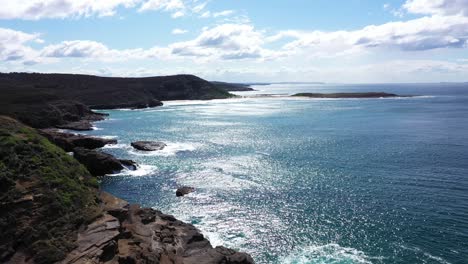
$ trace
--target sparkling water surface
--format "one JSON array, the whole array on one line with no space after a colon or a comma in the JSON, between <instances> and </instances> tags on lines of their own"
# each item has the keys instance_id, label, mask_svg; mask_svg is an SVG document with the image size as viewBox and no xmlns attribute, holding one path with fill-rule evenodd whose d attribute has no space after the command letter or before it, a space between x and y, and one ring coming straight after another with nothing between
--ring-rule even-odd
<instances>
[{"instance_id":1,"label":"sparkling water surface","mask_svg":"<svg viewBox=\"0 0 468 264\"><path fill-rule=\"evenodd\" d=\"M140 110L109 110L110 119L96 123L96 129L89 134L116 138L120 143L103 149L120 158L133 159L141 165L137 171L127 171L102 178L102 189L129 201L156 208L193 224L209 238L213 245L222 245L251 253L257 263L468 263L468 84L314 85L281 84L253 87L260 91L237 93L241 95L268 94L292 94L298 92L347 92L380 91L419 96L408 98L378 99L317 99L280 97L274 98L238 98L225 100L165 102L163 107ZM140 152L129 146L135 140L154 140L166 142L169 147L159 152ZM185 185L196 187L197 191L183 198L175 198L175 188Z\"/></svg>"}]
</instances>

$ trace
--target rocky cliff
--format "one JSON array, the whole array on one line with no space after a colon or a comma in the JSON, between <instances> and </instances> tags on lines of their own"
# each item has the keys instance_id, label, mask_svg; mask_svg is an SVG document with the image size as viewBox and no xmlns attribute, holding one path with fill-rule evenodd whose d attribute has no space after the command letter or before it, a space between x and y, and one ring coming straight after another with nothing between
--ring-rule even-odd
<instances>
[{"instance_id":1,"label":"rocky cliff","mask_svg":"<svg viewBox=\"0 0 468 264\"><path fill-rule=\"evenodd\" d=\"M0 235L0 263L195 263L254 263L249 255L222 247L213 248L210 243L195 227L156 210L132 205L109 194L98 191L98 181L78 161L37 133L35 129L28 127L9 117L0 116ZM67 137L67 142L61 147L66 147L77 142Z\"/></svg>"},{"instance_id":2,"label":"rocky cliff","mask_svg":"<svg viewBox=\"0 0 468 264\"><path fill-rule=\"evenodd\" d=\"M86 75L64 74L16 73L4 74L0 73L0 114L12 116L31 126L44 128L59 125L63 125L85 119L95 120L100 117L93 114L89 109L136 108L154 107L162 105L161 101L169 100L218 99L232 97L228 92L207 81L192 75L182 75L140 78L126 78L102 77Z\"/></svg>"}]
</instances>

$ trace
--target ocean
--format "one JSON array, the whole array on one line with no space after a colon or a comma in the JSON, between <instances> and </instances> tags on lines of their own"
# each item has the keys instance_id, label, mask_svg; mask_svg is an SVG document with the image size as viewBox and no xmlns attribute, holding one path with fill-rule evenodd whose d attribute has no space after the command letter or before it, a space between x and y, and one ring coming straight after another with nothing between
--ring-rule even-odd
<instances>
[{"instance_id":1,"label":"ocean","mask_svg":"<svg viewBox=\"0 0 468 264\"><path fill-rule=\"evenodd\" d=\"M375 84L371 85L283 84L253 86L258 91L236 93L240 95L277 94L286 95L298 92L355 92L378 91L416 96L381 99L319 99L278 97L235 98L226 100L165 102L163 107L139 110L120 109L102 111L111 114L107 120L95 123L96 129L86 133L117 139L119 144L104 147L104 151L126 159L133 159L140 164L140 169L102 177L102 189L128 201L157 209L193 224L215 245L222 245L250 253L257 263L468 263L468 84ZM153 140L167 142L168 147L161 151L147 153L134 150L129 143L138 140ZM196 187L196 192L182 198L175 197L175 190L179 185Z\"/></svg>"}]
</instances>

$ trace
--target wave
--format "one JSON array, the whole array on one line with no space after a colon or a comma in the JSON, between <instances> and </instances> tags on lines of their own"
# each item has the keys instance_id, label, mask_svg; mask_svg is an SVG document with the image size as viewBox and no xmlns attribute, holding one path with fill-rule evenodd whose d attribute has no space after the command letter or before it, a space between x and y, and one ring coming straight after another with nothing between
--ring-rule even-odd
<instances>
[{"instance_id":1,"label":"wave","mask_svg":"<svg viewBox=\"0 0 468 264\"><path fill-rule=\"evenodd\" d=\"M185 143L176 142L172 143L166 143L167 145L164 149L156 151L140 151L133 149L129 151L130 154L140 156L173 156L180 152L191 151L193 151L197 149L197 144L191 143Z\"/></svg>"},{"instance_id":2,"label":"wave","mask_svg":"<svg viewBox=\"0 0 468 264\"><path fill-rule=\"evenodd\" d=\"M102 136L98 136L99 138L108 139L116 139L119 137L117 136L108 135L104 135Z\"/></svg>"},{"instance_id":3,"label":"wave","mask_svg":"<svg viewBox=\"0 0 468 264\"><path fill-rule=\"evenodd\" d=\"M127 144L108 144L101 148L104 149L126 149L131 147Z\"/></svg>"},{"instance_id":4,"label":"wave","mask_svg":"<svg viewBox=\"0 0 468 264\"><path fill-rule=\"evenodd\" d=\"M376 99L391 100L404 100L417 99L421 99L436 98L436 96L430 95L420 95L418 96L406 96L390 97L386 97L378 98Z\"/></svg>"},{"instance_id":5,"label":"wave","mask_svg":"<svg viewBox=\"0 0 468 264\"><path fill-rule=\"evenodd\" d=\"M147 176L155 173L158 169L158 167L150 165L137 165L137 169L135 170L131 170L127 168L125 168L121 171L118 173L112 174L107 175L109 176L131 176L138 177Z\"/></svg>"},{"instance_id":6,"label":"wave","mask_svg":"<svg viewBox=\"0 0 468 264\"><path fill-rule=\"evenodd\" d=\"M334 243L323 245L316 245L308 246L290 254L280 259L280 263L291 264L327 263L366 263L364 264L372 263L371 259L376 259L366 255L365 253L356 249L347 247L343 247Z\"/></svg>"}]
</instances>

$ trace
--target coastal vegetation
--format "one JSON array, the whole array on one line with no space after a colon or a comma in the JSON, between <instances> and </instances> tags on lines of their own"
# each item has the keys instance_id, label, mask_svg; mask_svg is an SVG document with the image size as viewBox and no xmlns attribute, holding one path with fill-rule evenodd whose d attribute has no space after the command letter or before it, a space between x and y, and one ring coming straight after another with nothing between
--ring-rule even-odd
<instances>
[{"instance_id":1,"label":"coastal vegetation","mask_svg":"<svg viewBox=\"0 0 468 264\"><path fill-rule=\"evenodd\" d=\"M99 211L97 204L97 192L98 184L97 179L91 176L84 166L68 155L64 151L36 133L34 129L27 127L8 117L0 116L0 234L0 262L18 252L33 256L35 263L50 263L64 258L66 253L73 248L79 226L88 223L95 218Z\"/></svg>"},{"instance_id":2,"label":"coastal vegetation","mask_svg":"<svg viewBox=\"0 0 468 264\"><path fill-rule=\"evenodd\" d=\"M117 108L121 107L138 108L162 105L161 100L230 98L231 94L202 79L191 75L146 78L108 78L79 75L12 73L0 75L0 192L0 262L33 263L201 263L253 263L252 258L247 254L222 247L214 247L193 225L184 223L171 216L155 210L132 205L100 190L98 177L124 169L135 170L138 166L133 160L120 160L98 149L107 144L115 144L117 141L63 132L55 128L67 128L77 130L91 130L93 121L104 119L105 115L93 112L91 108Z\"/></svg>"}]
</instances>

